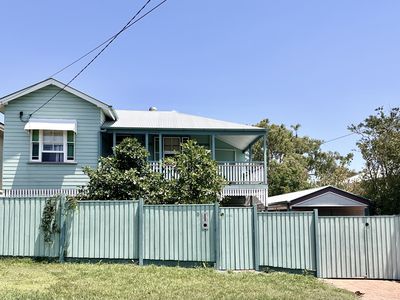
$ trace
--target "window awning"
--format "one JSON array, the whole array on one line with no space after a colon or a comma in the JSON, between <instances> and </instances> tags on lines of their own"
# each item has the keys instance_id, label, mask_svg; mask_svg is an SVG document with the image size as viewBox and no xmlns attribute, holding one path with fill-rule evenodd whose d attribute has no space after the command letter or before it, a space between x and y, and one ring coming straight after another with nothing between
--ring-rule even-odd
<instances>
[{"instance_id":1,"label":"window awning","mask_svg":"<svg viewBox=\"0 0 400 300\"><path fill-rule=\"evenodd\" d=\"M56 119L30 119L26 124L24 128L26 130L53 130L68 131L72 131L77 132L77 124L76 120Z\"/></svg>"}]
</instances>

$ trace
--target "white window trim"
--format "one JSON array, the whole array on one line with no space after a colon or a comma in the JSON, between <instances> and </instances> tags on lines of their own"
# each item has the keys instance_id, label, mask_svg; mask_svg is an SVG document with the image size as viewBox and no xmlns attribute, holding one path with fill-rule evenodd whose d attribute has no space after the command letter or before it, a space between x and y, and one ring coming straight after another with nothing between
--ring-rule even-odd
<instances>
[{"instance_id":1,"label":"white window trim","mask_svg":"<svg viewBox=\"0 0 400 300\"><path fill-rule=\"evenodd\" d=\"M165 148L165 146L166 142L165 144L166 139L178 139L179 141L179 146L177 147L180 147L181 142L182 144L182 139L181 137L171 136L165 136L167 137L163 137L163 155L165 158L165 154L170 155L175 155L180 152L178 151L180 150L176 151L169 151L171 150L166 151Z\"/></svg>"},{"instance_id":2,"label":"white window trim","mask_svg":"<svg viewBox=\"0 0 400 300\"><path fill-rule=\"evenodd\" d=\"M67 131L63 131L63 151L59 151L49 150L43 151L43 132L45 130L38 130L39 132L39 157L37 160L32 159L32 148L33 140L32 142L33 131L35 130L30 130L29 138L30 138L29 144L30 148L30 153L29 162L34 163L55 164L61 164L76 163L76 133L74 133L74 138L73 142L74 146L74 159L72 160L68 160L68 135ZM42 159L42 152L47 153L63 153L63 161L61 162L49 162L47 161L43 162Z\"/></svg>"},{"instance_id":3,"label":"white window trim","mask_svg":"<svg viewBox=\"0 0 400 300\"><path fill-rule=\"evenodd\" d=\"M180 144L181 144L190 140L190 137L186 136L180 137L182 136L163 136L162 149L163 147L163 157L161 158L165 158L165 154L170 155L172 154L173 155L177 154L179 152L173 151L165 151L164 146L165 148L165 138L179 138L180 140ZM159 150L157 153L156 148L159 144L159 138L157 135L154 139L154 148L153 152L154 160L158 160L159 154Z\"/></svg>"}]
</instances>

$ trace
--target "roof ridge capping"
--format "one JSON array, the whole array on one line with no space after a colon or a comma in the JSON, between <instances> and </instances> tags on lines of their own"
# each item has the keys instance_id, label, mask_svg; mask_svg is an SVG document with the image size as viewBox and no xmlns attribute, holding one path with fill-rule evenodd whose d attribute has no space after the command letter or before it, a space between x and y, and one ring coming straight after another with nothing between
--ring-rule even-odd
<instances>
[{"instance_id":1,"label":"roof ridge capping","mask_svg":"<svg viewBox=\"0 0 400 300\"><path fill-rule=\"evenodd\" d=\"M105 114L113 120L117 120L117 115L115 111L112 106L105 103L91 96L65 84L53 78L49 78L44 80L12 93L0 98L0 108L8 104L9 102L40 89L47 86L53 85L70 93L84 100L89 102L98 107L102 109Z\"/></svg>"}]
</instances>

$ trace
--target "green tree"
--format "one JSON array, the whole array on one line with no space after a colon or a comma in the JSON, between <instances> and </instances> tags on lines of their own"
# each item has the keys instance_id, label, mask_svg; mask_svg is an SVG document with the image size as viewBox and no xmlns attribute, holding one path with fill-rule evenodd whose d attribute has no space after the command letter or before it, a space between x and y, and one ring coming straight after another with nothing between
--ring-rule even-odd
<instances>
[{"instance_id":1,"label":"green tree","mask_svg":"<svg viewBox=\"0 0 400 300\"><path fill-rule=\"evenodd\" d=\"M196 141L190 140L187 142L182 144L182 151L166 161L166 164L172 165L179 174L179 178L171 181L171 185L172 197L176 203L211 203L217 201L225 183L224 179L218 174L218 164L211 158L210 151L203 147L198 145Z\"/></svg>"},{"instance_id":2,"label":"green tree","mask_svg":"<svg viewBox=\"0 0 400 300\"><path fill-rule=\"evenodd\" d=\"M357 144L365 161L364 174L363 180L360 184L365 196L372 200L375 208L375 213L382 214L396 214L400 213L400 107L394 108L387 113L381 107L376 109L376 114L368 117L362 122L356 125L351 125L348 129L360 136Z\"/></svg>"},{"instance_id":3,"label":"green tree","mask_svg":"<svg viewBox=\"0 0 400 300\"><path fill-rule=\"evenodd\" d=\"M148 203L166 204L171 203L210 203L217 201L224 185L224 181L217 171L217 163L211 159L210 151L192 141L182 144L182 151L172 158L168 159L163 163L164 167L173 166L179 175L179 179L166 180L162 173L152 172L147 161L148 153L135 138L127 138L114 148L114 156L108 157L101 157L97 169L86 167L83 172L89 176L89 182L80 192L76 199L81 200L121 200L142 198Z\"/></svg>"},{"instance_id":4,"label":"green tree","mask_svg":"<svg viewBox=\"0 0 400 300\"><path fill-rule=\"evenodd\" d=\"M119 145L114 148L115 155L110 157L100 157L98 168L94 169L89 167L84 168L84 173L88 175L89 179L88 183L80 192L77 196L78 200L87 200L91 199L100 200L116 200L137 199L142 198L147 202L167 203L170 198L168 183L160 173L152 172L147 162L148 153L135 138L125 138Z\"/></svg>"},{"instance_id":5,"label":"green tree","mask_svg":"<svg viewBox=\"0 0 400 300\"><path fill-rule=\"evenodd\" d=\"M293 125L289 129L284 125L271 124L267 118L255 125L268 129L268 174L269 192L270 196L323 185L334 185L342 188L346 187L346 179L355 173L348 168L353 156L354 155L350 154L343 156L336 152L324 151L320 148L324 141L304 136L299 136L298 132L301 126L299 124ZM263 160L262 143L258 141L253 147L254 160Z\"/></svg>"}]
</instances>

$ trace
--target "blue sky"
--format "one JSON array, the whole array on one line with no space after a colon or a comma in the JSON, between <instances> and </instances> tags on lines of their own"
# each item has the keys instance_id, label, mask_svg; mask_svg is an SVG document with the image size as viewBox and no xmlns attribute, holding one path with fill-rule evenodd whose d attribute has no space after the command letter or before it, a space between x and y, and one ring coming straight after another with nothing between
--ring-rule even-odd
<instances>
[{"instance_id":1,"label":"blue sky","mask_svg":"<svg viewBox=\"0 0 400 300\"><path fill-rule=\"evenodd\" d=\"M72 86L121 109L146 109L153 105L162 110L174 110L249 124L253 124L266 117L275 123L302 124L300 134L326 140L347 134L347 125L363 120L378 106L392 107L400 105L400 42L399 1L343 1L339 0L329 1L257 1L199 0L183 1L169 0L164 6L122 35ZM120 29L145 1L27 1L16 0L0 2L0 95L4 95L45 78L95 46ZM355 149L356 136L351 136L325 145L323 149L339 151L344 154ZM56 78L67 82L83 64L77 65ZM362 159L357 151L352 166L356 169L362 168Z\"/></svg>"}]
</instances>

